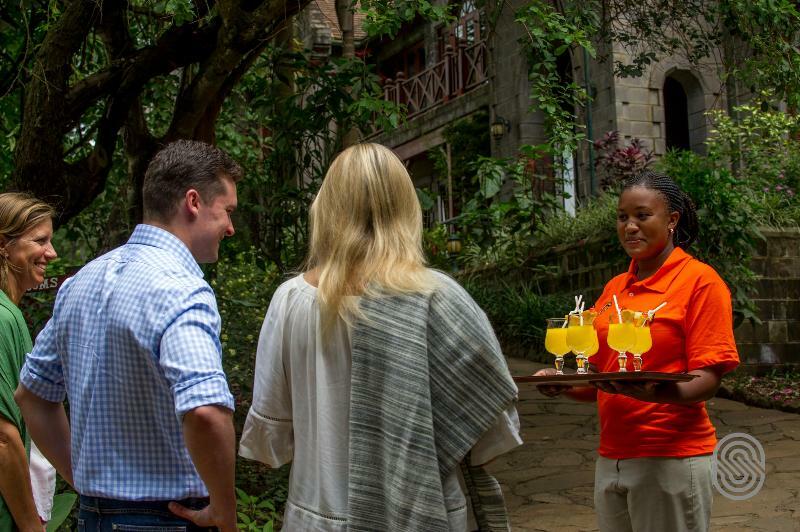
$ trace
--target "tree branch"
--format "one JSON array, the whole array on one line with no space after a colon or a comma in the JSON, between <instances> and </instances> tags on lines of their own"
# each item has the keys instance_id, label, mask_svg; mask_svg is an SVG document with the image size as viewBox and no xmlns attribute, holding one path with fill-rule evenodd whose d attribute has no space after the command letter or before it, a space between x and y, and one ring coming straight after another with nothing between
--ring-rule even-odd
<instances>
[{"instance_id":1,"label":"tree branch","mask_svg":"<svg viewBox=\"0 0 800 532\"><path fill-rule=\"evenodd\" d=\"M181 92L177 98L173 118L165 138L193 138L200 128L201 122L219 113L213 109L216 96L222 92L227 81L239 68L242 62L249 67L246 59L253 50L261 49L272 35L273 30L302 9L311 0L281 0L280 4L276 5L268 0L262 0L249 13L232 0L218 2L218 8L223 22L218 35L216 48L201 65L198 73L187 88Z\"/></svg>"},{"instance_id":2,"label":"tree branch","mask_svg":"<svg viewBox=\"0 0 800 532\"><path fill-rule=\"evenodd\" d=\"M166 74L176 69L202 60L210 54L214 47L218 23L211 23L201 27L194 22L177 27L171 28L163 34L155 45L139 49L117 59L104 69L74 84L66 98L66 104L70 112L71 121L76 121L84 114L86 110L108 94L133 86L142 85L154 77Z\"/></svg>"}]
</instances>

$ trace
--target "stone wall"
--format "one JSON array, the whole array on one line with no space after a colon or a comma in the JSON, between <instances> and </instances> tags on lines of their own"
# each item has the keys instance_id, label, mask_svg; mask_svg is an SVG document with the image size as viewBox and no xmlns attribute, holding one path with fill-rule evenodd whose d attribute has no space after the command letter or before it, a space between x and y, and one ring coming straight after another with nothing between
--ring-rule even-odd
<instances>
[{"instance_id":1,"label":"stone wall","mask_svg":"<svg viewBox=\"0 0 800 532\"><path fill-rule=\"evenodd\" d=\"M756 287L757 293L753 295L762 324L753 324L745 319L734 331L742 364L755 371L761 371L776 364L800 364L800 229L761 229L765 239L759 245L750 267L757 275ZM529 265L519 270L519 277L531 278L533 264L539 271L548 266L558 273L538 280L543 293L583 294L586 301L594 301L607 281L627 268L629 261L616 240L609 237L590 239L571 245L552 248L532 258Z\"/></svg>"},{"instance_id":2,"label":"stone wall","mask_svg":"<svg viewBox=\"0 0 800 532\"><path fill-rule=\"evenodd\" d=\"M779 230L761 229L766 239L759 244L759 248L750 266L758 276L757 293L754 298L759 310L758 314L763 323L756 325L744 321L735 331L742 363L758 367L779 363L800 364L800 230Z\"/></svg>"}]
</instances>

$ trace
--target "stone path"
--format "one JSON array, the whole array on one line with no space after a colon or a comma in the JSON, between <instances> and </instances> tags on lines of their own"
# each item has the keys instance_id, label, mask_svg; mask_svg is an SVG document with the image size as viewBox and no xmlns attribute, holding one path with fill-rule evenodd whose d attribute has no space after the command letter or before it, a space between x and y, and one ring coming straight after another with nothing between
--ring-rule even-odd
<instances>
[{"instance_id":1,"label":"stone path","mask_svg":"<svg viewBox=\"0 0 800 532\"><path fill-rule=\"evenodd\" d=\"M524 445L496 460L489 466L502 485L510 514L513 531L597 531L593 507L593 476L598 436L596 405L578 403L565 398L548 398L538 393L533 385L521 384L519 409ZM715 492L712 522L712 531L735 532L739 531L800 532L800 415L751 407L729 400L716 398L708 402L708 409L720 438L732 432L743 432L755 436L764 446L767 463L767 476L762 491L747 501L732 501ZM513 358L509 364L513 375L531 374L543 365Z\"/></svg>"}]
</instances>

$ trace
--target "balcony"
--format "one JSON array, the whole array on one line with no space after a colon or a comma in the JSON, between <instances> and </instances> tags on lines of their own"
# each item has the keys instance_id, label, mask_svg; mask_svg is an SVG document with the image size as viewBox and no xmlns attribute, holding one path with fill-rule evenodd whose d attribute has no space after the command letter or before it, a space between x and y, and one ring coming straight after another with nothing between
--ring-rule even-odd
<instances>
[{"instance_id":1,"label":"balcony","mask_svg":"<svg viewBox=\"0 0 800 532\"><path fill-rule=\"evenodd\" d=\"M450 43L445 46L442 60L408 79L403 72L397 73L396 79L386 79L383 86L385 100L405 106L407 110L407 117L410 119L424 112L446 103L474 89L488 80L487 55L487 43L485 39L480 39L473 42L464 39L450 38Z\"/></svg>"}]
</instances>

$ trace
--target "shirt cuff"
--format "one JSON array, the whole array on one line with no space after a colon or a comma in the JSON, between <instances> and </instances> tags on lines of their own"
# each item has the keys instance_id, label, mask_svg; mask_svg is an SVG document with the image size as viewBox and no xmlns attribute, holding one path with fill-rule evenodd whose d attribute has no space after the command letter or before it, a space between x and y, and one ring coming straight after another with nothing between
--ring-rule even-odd
<instances>
[{"instance_id":1,"label":"shirt cuff","mask_svg":"<svg viewBox=\"0 0 800 532\"><path fill-rule=\"evenodd\" d=\"M182 383L174 388L175 406L175 410L179 419L182 419L185 414L194 409L203 406L215 405L224 407L232 411L234 410L234 399L223 376L213 376L202 380L186 383Z\"/></svg>"},{"instance_id":2,"label":"shirt cuff","mask_svg":"<svg viewBox=\"0 0 800 532\"><path fill-rule=\"evenodd\" d=\"M39 375L33 371L27 363L23 365L19 378L19 381L24 387L37 396L45 400L56 403L60 403L64 401L66 393L63 384L56 384L44 377Z\"/></svg>"},{"instance_id":3,"label":"shirt cuff","mask_svg":"<svg viewBox=\"0 0 800 532\"><path fill-rule=\"evenodd\" d=\"M244 426L238 454L245 458L262 462L274 468L279 467L293 460L293 424L291 420L271 418L258 413L251 406Z\"/></svg>"}]
</instances>

